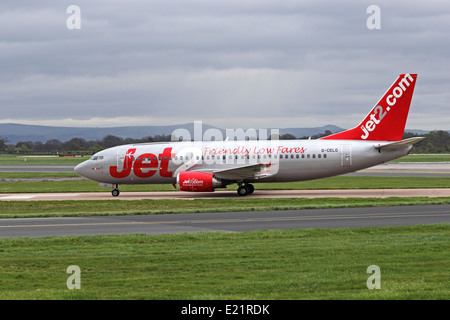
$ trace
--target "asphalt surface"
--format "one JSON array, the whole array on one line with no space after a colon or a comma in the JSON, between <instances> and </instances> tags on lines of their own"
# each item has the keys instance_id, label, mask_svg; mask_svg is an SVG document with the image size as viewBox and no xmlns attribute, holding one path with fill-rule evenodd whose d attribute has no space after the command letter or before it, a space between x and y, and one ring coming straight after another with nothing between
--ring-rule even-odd
<instances>
[{"instance_id":1,"label":"asphalt surface","mask_svg":"<svg viewBox=\"0 0 450 320\"><path fill-rule=\"evenodd\" d=\"M113 197L107 188L104 192L78 193L28 193L0 194L0 201L21 201L86 200L140 200L147 199L151 200L166 199L188 200L199 199L215 199L240 198L235 191L197 192L194 193L190 192L172 191L162 192L123 192L117 197ZM450 197L450 188L422 189L353 189L331 190L258 190L256 185L255 193L245 197L254 199L265 198L348 198L356 197L363 198L411 197Z\"/></svg>"},{"instance_id":2,"label":"asphalt surface","mask_svg":"<svg viewBox=\"0 0 450 320\"><path fill-rule=\"evenodd\" d=\"M388 163L376 166L348 174L354 176L363 176L386 177L450 177L450 162L438 162L430 163L426 162L422 163L404 163Z\"/></svg>"},{"instance_id":3,"label":"asphalt surface","mask_svg":"<svg viewBox=\"0 0 450 320\"><path fill-rule=\"evenodd\" d=\"M282 211L212 213L128 216L52 218L0 219L0 238L19 237L36 237L82 235L117 234L135 233L154 234L183 233L206 231L219 231L234 232L273 229L328 228L428 224L435 223L450 222L450 205L431 206L383 207L340 209L326 209ZM188 200L202 198L236 198L235 191L224 191L209 193L198 193L170 192L124 192L117 198L113 198L107 190L103 193L81 193L1 194L0 199L5 201L24 200L91 200L100 199L104 200L117 199L123 200L175 198ZM256 190L252 198L309 197L404 197L408 196L445 197L450 196L450 189L375 189L373 190ZM388 177L403 176L450 177L450 163L441 163L411 164L403 163L401 164L387 164L349 174L368 176L384 176ZM24 166L0 165L0 172L73 172L73 165L64 166L28 165Z\"/></svg>"},{"instance_id":4,"label":"asphalt surface","mask_svg":"<svg viewBox=\"0 0 450 320\"><path fill-rule=\"evenodd\" d=\"M74 169L75 165L0 165L0 172L39 172L52 173L56 172L69 173L74 173Z\"/></svg>"},{"instance_id":5,"label":"asphalt surface","mask_svg":"<svg viewBox=\"0 0 450 320\"><path fill-rule=\"evenodd\" d=\"M0 238L38 237L84 235L129 234L136 233L153 235L158 234L205 232L217 231L232 232L239 232L257 230L284 229L329 228L391 226L398 226L441 223L450 223L450 205L435 205L433 206L374 207L366 208L322 209L277 211L210 213L120 216L45 218L5 219L0 219Z\"/></svg>"}]
</instances>

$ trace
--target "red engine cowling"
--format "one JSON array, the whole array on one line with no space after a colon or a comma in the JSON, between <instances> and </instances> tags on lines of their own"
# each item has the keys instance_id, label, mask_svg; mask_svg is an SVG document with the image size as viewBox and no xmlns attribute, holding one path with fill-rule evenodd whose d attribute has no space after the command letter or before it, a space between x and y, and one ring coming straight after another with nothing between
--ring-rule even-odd
<instances>
[{"instance_id":1,"label":"red engine cowling","mask_svg":"<svg viewBox=\"0 0 450 320\"><path fill-rule=\"evenodd\" d=\"M215 178L213 174L209 173L200 172L194 171L186 171L178 174L177 179L177 183L180 191L199 192L212 192L216 188L222 186L222 182Z\"/></svg>"}]
</instances>

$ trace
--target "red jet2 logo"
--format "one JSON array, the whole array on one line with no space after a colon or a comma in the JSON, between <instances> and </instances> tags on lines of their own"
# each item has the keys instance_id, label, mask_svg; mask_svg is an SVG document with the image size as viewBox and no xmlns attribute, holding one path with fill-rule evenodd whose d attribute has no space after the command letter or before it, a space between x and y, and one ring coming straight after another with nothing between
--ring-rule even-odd
<instances>
[{"instance_id":1,"label":"red jet2 logo","mask_svg":"<svg viewBox=\"0 0 450 320\"><path fill-rule=\"evenodd\" d=\"M386 115L395 105L397 101L403 94L414 80L414 79L411 75L407 74L398 82L396 87L393 88L391 94L387 95L385 100L388 106L384 110L383 106L379 105L374 109L374 113L370 115L370 120L367 120L365 124L360 127L364 134L361 135L361 139L366 140L370 136L370 132L374 131L377 125L381 123L381 122Z\"/></svg>"},{"instance_id":2,"label":"red jet2 logo","mask_svg":"<svg viewBox=\"0 0 450 320\"><path fill-rule=\"evenodd\" d=\"M168 171L169 160L171 156L172 148L165 148L163 152L159 154L158 159L154 154L148 153L142 154L135 158L134 157L134 153L136 152L136 148L132 148L127 150L124 161L123 168L120 172L116 166L111 166L109 171L112 177L117 178L124 178L129 176L132 169L134 174L138 177L143 178L149 178L153 176L156 172L159 165L159 173L161 177L172 177L172 172ZM143 169L155 169L144 172ZM143 162L145 158L150 160L147 162ZM158 164L160 159L160 165Z\"/></svg>"}]
</instances>

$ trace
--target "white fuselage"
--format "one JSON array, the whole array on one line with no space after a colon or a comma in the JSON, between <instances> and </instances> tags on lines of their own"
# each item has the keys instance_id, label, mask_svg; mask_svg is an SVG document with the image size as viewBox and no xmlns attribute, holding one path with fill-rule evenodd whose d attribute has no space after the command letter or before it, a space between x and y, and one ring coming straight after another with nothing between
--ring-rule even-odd
<instances>
[{"instance_id":1,"label":"white fuselage","mask_svg":"<svg viewBox=\"0 0 450 320\"><path fill-rule=\"evenodd\" d=\"M199 142L175 142L123 145L100 151L88 160L77 166L75 170L78 174L95 181L110 184L175 184L178 173L185 171L193 171L220 172L216 175L227 183L237 182L282 182L318 179L344 174L373 166L407 155L411 147L410 145L392 150L380 150L376 148L388 143L385 141L323 140L266 140L262 141L221 141ZM249 166L250 170L256 164L261 164L261 168L253 178L239 177L227 178L226 171Z\"/></svg>"}]
</instances>

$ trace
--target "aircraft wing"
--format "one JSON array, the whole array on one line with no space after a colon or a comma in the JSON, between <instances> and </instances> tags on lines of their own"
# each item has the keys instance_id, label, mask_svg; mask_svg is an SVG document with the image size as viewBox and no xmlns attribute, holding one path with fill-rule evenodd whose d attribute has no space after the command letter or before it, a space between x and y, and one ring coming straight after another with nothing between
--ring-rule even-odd
<instances>
[{"instance_id":1,"label":"aircraft wing","mask_svg":"<svg viewBox=\"0 0 450 320\"><path fill-rule=\"evenodd\" d=\"M227 180L238 180L259 179L272 176L277 172L272 166L276 166L275 164L269 163L259 163L257 164L253 164L241 166L236 166L229 168L217 168L215 169L211 168L196 169L196 171L211 173L217 178Z\"/></svg>"},{"instance_id":2,"label":"aircraft wing","mask_svg":"<svg viewBox=\"0 0 450 320\"><path fill-rule=\"evenodd\" d=\"M392 142L384 144L379 144L374 147L380 150L389 150L403 148L414 144L426 138L422 137L414 137L416 138L411 138L400 141Z\"/></svg>"}]
</instances>

